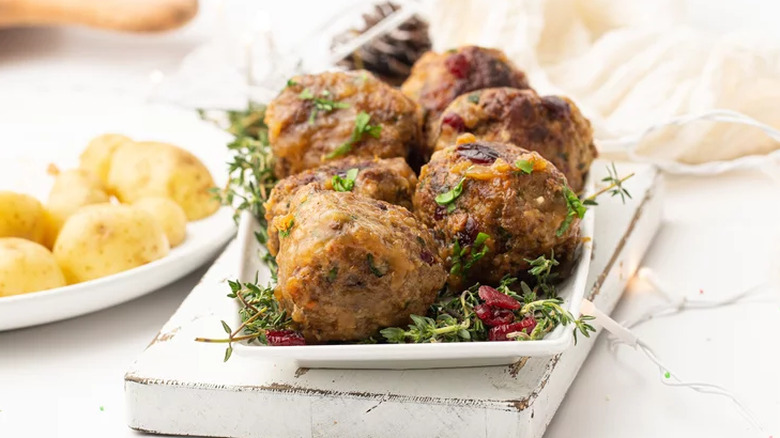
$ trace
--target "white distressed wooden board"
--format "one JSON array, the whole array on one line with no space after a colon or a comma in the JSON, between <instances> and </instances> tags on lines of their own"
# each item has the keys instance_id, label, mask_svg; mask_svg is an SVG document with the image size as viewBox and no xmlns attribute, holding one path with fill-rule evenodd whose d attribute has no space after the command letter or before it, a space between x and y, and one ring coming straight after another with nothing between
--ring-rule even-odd
<instances>
[{"instance_id":1,"label":"white distressed wooden board","mask_svg":"<svg viewBox=\"0 0 780 438\"><path fill-rule=\"evenodd\" d=\"M390 437L541 437L593 344L595 337L583 340L567 352L551 357L528 358L509 366L451 369L413 370L349 370L303 369L285 364L255 361L235 356L223 364L223 345L195 343L195 336L224 337L219 319L229 320L236 307L225 295L230 291L224 281L238 276L238 253L232 243L124 376L129 427L142 431L168 434L237 437L342 437L353 436ZM625 206L615 198L603 198L597 215L594 256L588 281L590 298L603 310L612 311L660 225L662 189L660 176L651 167L618 163L620 173L638 172L627 184L634 198ZM593 169L600 174L605 164L597 161Z\"/></svg>"}]
</instances>

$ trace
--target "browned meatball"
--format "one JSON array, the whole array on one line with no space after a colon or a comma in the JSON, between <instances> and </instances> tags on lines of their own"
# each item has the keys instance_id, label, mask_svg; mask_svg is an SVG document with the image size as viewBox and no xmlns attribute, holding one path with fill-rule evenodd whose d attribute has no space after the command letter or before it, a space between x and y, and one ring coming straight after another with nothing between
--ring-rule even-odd
<instances>
[{"instance_id":1,"label":"browned meatball","mask_svg":"<svg viewBox=\"0 0 780 438\"><path fill-rule=\"evenodd\" d=\"M449 284L454 289L477 282L496 285L505 275L524 277L529 266L528 261L543 255L548 257L553 253L563 266L570 265L579 243L579 220L575 215L568 227L561 227L569 212L565 177L553 165L538 154L511 145L476 141L455 145L436 152L429 163L423 167L413 201L415 212L420 219L432 229L441 249L442 258L450 271Z\"/></svg>"},{"instance_id":2,"label":"browned meatball","mask_svg":"<svg viewBox=\"0 0 780 438\"><path fill-rule=\"evenodd\" d=\"M440 115L450 102L462 94L475 90L494 87L512 87L522 89L530 88L525 74L514 66L501 50L470 46L465 46L442 53L428 52L415 63L410 76L403 84L401 90L408 96L420 104L424 113L424 128L428 138ZM426 146L417 152L425 163L432 152L432 141L428 141Z\"/></svg>"},{"instance_id":3,"label":"browned meatball","mask_svg":"<svg viewBox=\"0 0 780 438\"><path fill-rule=\"evenodd\" d=\"M333 190L334 175L347 179L347 173L352 169L358 170L352 187L348 191L371 198L380 200L404 207L411 210L411 200L418 178L403 158L382 159L358 157L348 157L333 161L314 169L310 169L283 179L272 190L268 201L265 205L266 211L265 215L268 225L268 249L273 256L278 252L278 232L273 226L273 217L289 214L291 200L297 190L307 185L314 185L317 189ZM349 187L336 187L343 191Z\"/></svg>"},{"instance_id":4,"label":"browned meatball","mask_svg":"<svg viewBox=\"0 0 780 438\"><path fill-rule=\"evenodd\" d=\"M430 232L405 208L348 192L323 191L309 186L294 195L292 213L273 219L280 232L280 248L277 256L278 280L275 295L309 343L361 340L376 334L383 327L407 325L411 314L425 314L445 282L446 275Z\"/></svg>"},{"instance_id":5,"label":"browned meatball","mask_svg":"<svg viewBox=\"0 0 780 438\"><path fill-rule=\"evenodd\" d=\"M581 113L575 104L566 98L555 96L539 96L531 90L521 90L510 88L491 88L468 93L457 98L445 110L437 122L434 149L438 150L453 145L458 135L464 132L472 133L480 140L512 144L538 153L551 162L565 175L570 186L577 192L582 190L590 165L598 154L593 142L593 132L589 121Z\"/></svg>"},{"instance_id":6,"label":"browned meatball","mask_svg":"<svg viewBox=\"0 0 780 438\"><path fill-rule=\"evenodd\" d=\"M282 178L319 165L328 160L348 155L379 158L406 157L411 147L417 148L421 140L421 111L417 105L398 91L364 71L348 72L329 72L295 77L289 81L288 85L268 106L265 115L269 138L275 158L275 172L277 177Z\"/></svg>"}]
</instances>

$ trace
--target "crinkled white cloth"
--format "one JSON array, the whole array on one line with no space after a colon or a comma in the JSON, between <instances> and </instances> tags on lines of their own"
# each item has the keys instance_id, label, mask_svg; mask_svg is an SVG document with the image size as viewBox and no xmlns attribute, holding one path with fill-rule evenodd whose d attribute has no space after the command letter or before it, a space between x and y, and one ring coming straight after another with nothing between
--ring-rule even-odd
<instances>
[{"instance_id":1,"label":"crinkled white cloth","mask_svg":"<svg viewBox=\"0 0 780 438\"><path fill-rule=\"evenodd\" d=\"M680 2L668 0L651 2L631 0L465 0L437 0L431 6L430 17L434 43L439 50L465 44L475 44L501 48L529 75L532 86L542 93L560 93L573 97L593 123L597 139L607 140L635 134L675 116L700 113L715 108L735 110L773 127L780 127L780 47L746 34L711 34L681 26ZM658 160L695 164L767 153L780 149L780 143L754 127L731 123L704 121L660 130L644 138L636 152ZM607 155L620 156L616 150L601 150Z\"/></svg>"}]
</instances>

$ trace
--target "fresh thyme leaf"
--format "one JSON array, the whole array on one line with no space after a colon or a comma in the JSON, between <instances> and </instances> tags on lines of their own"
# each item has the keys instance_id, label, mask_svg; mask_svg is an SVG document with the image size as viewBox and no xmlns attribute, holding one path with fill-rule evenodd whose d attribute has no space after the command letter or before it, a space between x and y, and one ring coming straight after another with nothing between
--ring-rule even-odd
<instances>
[{"instance_id":1,"label":"fresh thyme leaf","mask_svg":"<svg viewBox=\"0 0 780 438\"><path fill-rule=\"evenodd\" d=\"M227 323L223 320L220 321L225 332L229 334L233 331L232 330Z\"/></svg>"},{"instance_id":2,"label":"fresh thyme leaf","mask_svg":"<svg viewBox=\"0 0 780 438\"><path fill-rule=\"evenodd\" d=\"M533 172L534 164L531 162L527 160L518 160L515 162L515 166L520 170L526 174L530 174Z\"/></svg>"},{"instance_id":3,"label":"fresh thyme leaf","mask_svg":"<svg viewBox=\"0 0 780 438\"><path fill-rule=\"evenodd\" d=\"M352 191L359 171L360 170L356 168L352 168L346 172L345 177L341 177L341 176L337 174L333 176L332 181L332 185L335 191L343 192Z\"/></svg>"},{"instance_id":4,"label":"fresh thyme leaf","mask_svg":"<svg viewBox=\"0 0 780 438\"><path fill-rule=\"evenodd\" d=\"M362 110L356 117L355 122L355 128L354 128L350 138L344 143L325 156L326 159L331 159L345 154L351 151L353 145L363 139L366 134L378 139L381 133L381 126L377 125L370 125L369 123L371 116Z\"/></svg>"},{"instance_id":5,"label":"fresh thyme leaf","mask_svg":"<svg viewBox=\"0 0 780 438\"><path fill-rule=\"evenodd\" d=\"M227 348L226 347L225 355L223 361L223 362L227 362L230 358L232 354L233 350L232 344L229 344Z\"/></svg>"},{"instance_id":6,"label":"fresh thyme leaf","mask_svg":"<svg viewBox=\"0 0 780 438\"><path fill-rule=\"evenodd\" d=\"M463 190L463 185L466 178L461 178L457 185L450 190L446 192L440 194L436 196L435 201L438 204L444 206L453 203L461 194Z\"/></svg>"}]
</instances>

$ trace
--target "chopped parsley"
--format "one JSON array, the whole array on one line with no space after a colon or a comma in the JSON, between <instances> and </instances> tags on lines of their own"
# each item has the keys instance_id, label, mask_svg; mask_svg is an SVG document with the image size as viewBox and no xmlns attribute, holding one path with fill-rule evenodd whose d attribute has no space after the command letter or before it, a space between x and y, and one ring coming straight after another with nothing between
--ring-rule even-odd
<instances>
[{"instance_id":1,"label":"chopped parsley","mask_svg":"<svg viewBox=\"0 0 780 438\"><path fill-rule=\"evenodd\" d=\"M469 95L468 95L467 99L470 103L477 104L479 103L480 98L480 94L478 93L473 93Z\"/></svg>"},{"instance_id":2,"label":"chopped parsley","mask_svg":"<svg viewBox=\"0 0 780 438\"><path fill-rule=\"evenodd\" d=\"M298 96L301 100L310 100L314 102L314 107L311 112L308 120L309 124L313 124L316 117L319 112L330 112L338 109L349 108L350 104L327 99L330 94L328 90L323 90L320 94L321 97L316 97L309 88L305 88Z\"/></svg>"},{"instance_id":3,"label":"chopped parsley","mask_svg":"<svg viewBox=\"0 0 780 438\"><path fill-rule=\"evenodd\" d=\"M279 236L282 237L288 237L294 225L294 219L289 221L286 225L287 225L285 229L280 229L279 232Z\"/></svg>"},{"instance_id":4,"label":"chopped parsley","mask_svg":"<svg viewBox=\"0 0 780 438\"><path fill-rule=\"evenodd\" d=\"M386 273L387 272L383 272L375 266L374 262L374 258L373 254L369 253L367 255L367 263L369 267L369 268L374 275L379 278L383 277Z\"/></svg>"},{"instance_id":5,"label":"chopped parsley","mask_svg":"<svg viewBox=\"0 0 780 438\"><path fill-rule=\"evenodd\" d=\"M354 187L355 181L357 177L359 169L357 168L352 168L345 173L347 174L343 177L337 174L333 176L332 181L332 185L334 190L340 192L344 192L351 191Z\"/></svg>"},{"instance_id":6,"label":"chopped parsley","mask_svg":"<svg viewBox=\"0 0 780 438\"><path fill-rule=\"evenodd\" d=\"M450 273L454 275L465 275L474 264L486 255L489 249L485 242L491 236L483 232L479 232L469 251L469 247L462 248L459 242L457 239L453 245L452 265ZM465 261L464 258L468 252L469 256Z\"/></svg>"},{"instance_id":7,"label":"chopped parsley","mask_svg":"<svg viewBox=\"0 0 780 438\"><path fill-rule=\"evenodd\" d=\"M534 164L534 163L528 160L516 160L515 165L518 169L526 174L530 174L533 172Z\"/></svg>"},{"instance_id":8,"label":"chopped parsley","mask_svg":"<svg viewBox=\"0 0 780 438\"><path fill-rule=\"evenodd\" d=\"M461 178L457 185L450 190L437 195L435 199L436 203L442 206L447 206L447 212L450 213L454 210L455 206L454 202L461 194L463 190L463 184L466 178Z\"/></svg>"},{"instance_id":9,"label":"chopped parsley","mask_svg":"<svg viewBox=\"0 0 780 438\"><path fill-rule=\"evenodd\" d=\"M357 116L355 120L355 128L354 128L350 138L344 143L325 156L326 159L331 159L345 154L349 152L354 144L362 140L365 134L367 134L375 138L379 138L381 133L381 126L377 125L370 125L369 123L371 116L362 110Z\"/></svg>"}]
</instances>

